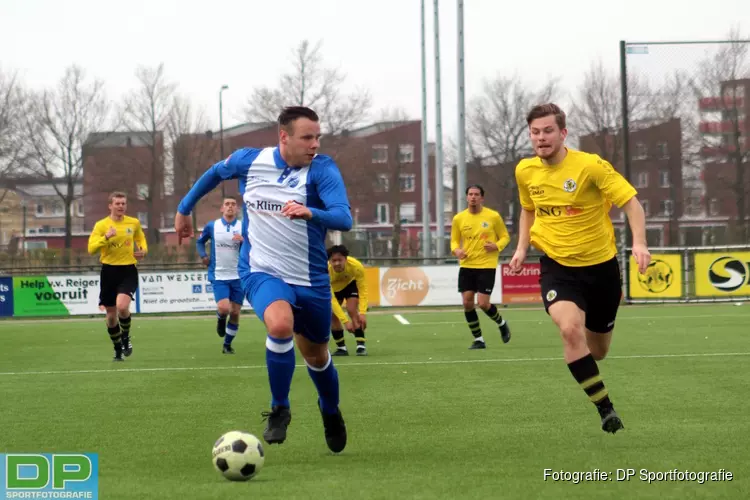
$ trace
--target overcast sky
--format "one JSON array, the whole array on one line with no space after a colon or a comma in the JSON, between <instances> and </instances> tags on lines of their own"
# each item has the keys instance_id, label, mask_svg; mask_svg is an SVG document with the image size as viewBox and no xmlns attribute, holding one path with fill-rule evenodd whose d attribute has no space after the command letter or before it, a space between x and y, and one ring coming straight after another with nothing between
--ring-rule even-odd
<instances>
[{"instance_id":1,"label":"overcast sky","mask_svg":"<svg viewBox=\"0 0 750 500\"><path fill-rule=\"evenodd\" d=\"M207 110L210 128L218 129L218 91L223 83L230 87L224 94L224 127L244 122L242 111L253 86L274 84L281 73L290 67L290 52L302 39L323 40L323 54L328 65L339 67L348 75L347 87L367 87L373 96L374 108L396 107L405 109L414 119L421 115L420 26L420 2L416 0L381 0L374 2L355 0L219 0L205 1L181 0L0 0L0 67L18 71L29 85L37 87L54 84L68 65L75 62L106 82L109 95L114 99L135 85L134 70L138 64L155 65L163 61L169 78L179 83L179 88ZM618 41L723 39L734 25L747 34L750 29L748 0L609 0L529 1L509 0L465 0L465 73L467 98L481 90L483 81L496 75L516 73L531 84L559 77L564 87L572 91L592 61L601 58L605 65L619 71ZM439 0L444 134L455 136L457 111L457 1ZM434 82L433 1L427 0L428 94L430 138L434 138ZM689 49L672 48L663 51L654 66L672 63L689 64Z\"/></svg>"}]
</instances>

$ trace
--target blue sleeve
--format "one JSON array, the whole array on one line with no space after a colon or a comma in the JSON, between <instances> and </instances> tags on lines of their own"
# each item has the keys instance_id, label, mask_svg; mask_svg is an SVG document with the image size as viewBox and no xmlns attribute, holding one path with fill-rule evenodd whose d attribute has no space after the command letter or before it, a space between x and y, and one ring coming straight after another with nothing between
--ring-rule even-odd
<instances>
[{"instance_id":1,"label":"blue sleeve","mask_svg":"<svg viewBox=\"0 0 750 500\"><path fill-rule=\"evenodd\" d=\"M235 179L247 174L250 165L260 151L258 149L250 148L245 148L236 151L224 160L216 163L207 170L198 180L180 202L177 209L180 214L186 215L190 214L199 200L219 185L224 180Z\"/></svg>"},{"instance_id":2,"label":"blue sleeve","mask_svg":"<svg viewBox=\"0 0 750 500\"><path fill-rule=\"evenodd\" d=\"M210 221L205 225L200 237L198 239L196 243L198 252L201 258L204 258L208 256L205 247L206 243L213 237L213 231L214 221Z\"/></svg>"},{"instance_id":3,"label":"blue sleeve","mask_svg":"<svg viewBox=\"0 0 750 500\"><path fill-rule=\"evenodd\" d=\"M318 194L325 208L324 209L310 208L312 215L311 221L317 222L328 229L342 231L349 231L352 226L352 220L351 211L345 187L340 173L334 161L330 161L320 169L315 180Z\"/></svg>"}]
</instances>

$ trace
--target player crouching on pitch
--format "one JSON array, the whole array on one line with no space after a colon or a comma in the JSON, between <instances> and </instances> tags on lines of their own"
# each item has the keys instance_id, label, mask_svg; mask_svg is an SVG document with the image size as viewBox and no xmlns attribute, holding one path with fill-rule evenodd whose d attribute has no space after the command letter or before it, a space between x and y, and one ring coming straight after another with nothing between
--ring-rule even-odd
<instances>
[{"instance_id":1,"label":"player crouching on pitch","mask_svg":"<svg viewBox=\"0 0 750 500\"><path fill-rule=\"evenodd\" d=\"M328 268L331 281L332 295L332 335L337 345L337 350L331 355L336 356L344 356L348 355L344 337L344 328L355 336L357 345L356 353L359 357L367 355L365 335L364 331L367 325L366 318L366 313L368 305L368 291L366 282L364 266L356 259L350 256L347 248L342 245L335 245L327 250L329 263ZM348 317L340 305L346 300L346 309L348 313Z\"/></svg>"}]
</instances>

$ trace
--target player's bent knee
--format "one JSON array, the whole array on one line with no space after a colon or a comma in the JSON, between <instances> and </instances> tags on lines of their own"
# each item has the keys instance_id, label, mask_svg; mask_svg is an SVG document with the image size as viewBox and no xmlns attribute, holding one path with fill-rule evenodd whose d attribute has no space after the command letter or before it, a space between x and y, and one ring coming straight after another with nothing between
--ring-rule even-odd
<instances>
[{"instance_id":1,"label":"player's bent knee","mask_svg":"<svg viewBox=\"0 0 750 500\"><path fill-rule=\"evenodd\" d=\"M576 347L586 342L583 323L575 319L569 319L571 320L564 321L559 324L560 333L564 343L569 346Z\"/></svg>"},{"instance_id":2,"label":"player's bent knee","mask_svg":"<svg viewBox=\"0 0 750 500\"><path fill-rule=\"evenodd\" d=\"M484 295L480 295L478 298L477 303L480 308L485 311L490 308L491 304L491 302L489 296Z\"/></svg>"},{"instance_id":3,"label":"player's bent knee","mask_svg":"<svg viewBox=\"0 0 750 500\"><path fill-rule=\"evenodd\" d=\"M294 321L292 310L290 305L284 301L276 301L269 305L264 312L263 317L267 332L272 337L282 339L292 337Z\"/></svg>"}]
</instances>

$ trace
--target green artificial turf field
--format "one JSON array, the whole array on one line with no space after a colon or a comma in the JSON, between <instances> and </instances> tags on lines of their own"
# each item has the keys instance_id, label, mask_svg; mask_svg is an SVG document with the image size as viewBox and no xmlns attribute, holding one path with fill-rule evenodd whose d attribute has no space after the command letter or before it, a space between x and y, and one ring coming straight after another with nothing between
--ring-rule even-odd
<instances>
[{"instance_id":1,"label":"green artificial turf field","mask_svg":"<svg viewBox=\"0 0 750 500\"><path fill-rule=\"evenodd\" d=\"M599 367L626 429L612 436L601 431L598 414L566 368L557 331L542 310L501 309L514 332L510 344L503 344L495 325L480 313L488 350L468 351L472 339L460 311L402 311L406 326L386 310L368 315L368 357L334 358L341 381L341 407L350 434L347 448L338 457L327 451L314 388L299 352L291 395L293 418L284 445L265 446L266 464L257 477L247 483L230 483L212 468L211 452L214 441L227 430L246 430L260 437L264 427L260 413L269 407L263 326L251 313L244 315L233 355L222 355L214 317L133 317L134 355L116 365L103 320L0 321L0 452L95 452L99 454L99 494L101 499L146 499L307 498L349 498L510 498L750 498L750 344L750 305L627 307L621 309L610 355ZM641 469L654 473L669 471L729 471L732 481L641 481ZM603 471L611 474L611 481L545 481L545 472ZM618 482L617 469L634 469L635 477ZM347 333L347 343L353 355L355 338Z\"/></svg>"}]
</instances>

